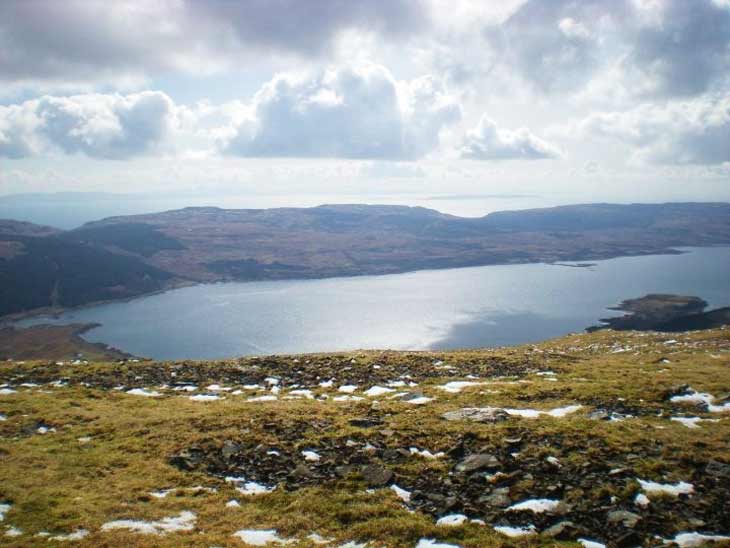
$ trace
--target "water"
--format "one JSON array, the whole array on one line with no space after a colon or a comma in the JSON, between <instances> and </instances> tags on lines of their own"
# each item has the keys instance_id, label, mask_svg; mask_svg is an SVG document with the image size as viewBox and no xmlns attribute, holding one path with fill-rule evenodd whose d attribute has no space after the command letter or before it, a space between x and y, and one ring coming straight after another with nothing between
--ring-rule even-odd
<instances>
[{"instance_id":1,"label":"water","mask_svg":"<svg viewBox=\"0 0 730 548\"><path fill-rule=\"evenodd\" d=\"M605 309L623 300L653 292L697 295L708 301L711 307L730 306L730 247L688 249L684 254L620 258L597 262L592 268L580 268L541 264L479 267L323 280L229 283L189 287L125 302L107 304L68 312L55 319L34 318L20 324L94 322L103 324L84 336L92 342L104 342L137 355L161 359L196 358L207 359L255 354L313 352L362 348L397 349L439 349L492 346L525 343L579 331L614 313Z\"/></svg>"}]
</instances>

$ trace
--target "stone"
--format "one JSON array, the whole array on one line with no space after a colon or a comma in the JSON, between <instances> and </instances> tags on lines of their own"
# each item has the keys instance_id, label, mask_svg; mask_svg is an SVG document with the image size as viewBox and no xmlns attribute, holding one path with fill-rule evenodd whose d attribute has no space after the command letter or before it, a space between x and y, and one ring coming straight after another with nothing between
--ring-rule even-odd
<instances>
[{"instance_id":1,"label":"stone","mask_svg":"<svg viewBox=\"0 0 730 548\"><path fill-rule=\"evenodd\" d=\"M469 455L455 466L455 470L460 473L468 473L487 468L495 468L501 465L500 461L492 454L481 453L483 454L477 454Z\"/></svg>"},{"instance_id":2,"label":"stone","mask_svg":"<svg viewBox=\"0 0 730 548\"><path fill-rule=\"evenodd\" d=\"M574 538L577 534L579 530L578 526L573 522L565 520L557 523L546 529L543 533L547 536L561 540L568 540Z\"/></svg>"},{"instance_id":3,"label":"stone","mask_svg":"<svg viewBox=\"0 0 730 548\"><path fill-rule=\"evenodd\" d=\"M230 440L226 440L223 444L221 451L223 458L229 459L238 453L241 449L240 445Z\"/></svg>"},{"instance_id":4,"label":"stone","mask_svg":"<svg viewBox=\"0 0 730 548\"><path fill-rule=\"evenodd\" d=\"M502 408L487 407L485 408L463 408L458 410L445 413L441 417L449 421L460 420L467 420L475 422L498 422L506 420L509 416Z\"/></svg>"},{"instance_id":5,"label":"stone","mask_svg":"<svg viewBox=\"0 0 730 548\"><path fill-rule=\"evenodd\" d=\"M372 464L363 467L361 470L361 475L369 487L380 487L389 483L393 477L393 471L376 464Z\"/></svg>"},{"instance_id":6,"label":"stone","mask_svg":"<svg viewBox=\"0 0 730 548\"><path fill-rule=\"evenodd\" d=\"M721 462L712 460L708 462L705 470L706 474L717 478L721 478L726 480L730 480L730 464L721 463Z\"/></svg>"},{"instance_id":7,"label":"stone","mask_svg":"<svg viewBox=\"0 0 730 548\"><path fill-rule=\"evenodd\" d=\"M609 513L607 517L607 522L612 525L621 524L625 527L630 528L634 528L638 522L642 518L639 515L628 511L618 510Z\"/></svg>"}]
</instances>

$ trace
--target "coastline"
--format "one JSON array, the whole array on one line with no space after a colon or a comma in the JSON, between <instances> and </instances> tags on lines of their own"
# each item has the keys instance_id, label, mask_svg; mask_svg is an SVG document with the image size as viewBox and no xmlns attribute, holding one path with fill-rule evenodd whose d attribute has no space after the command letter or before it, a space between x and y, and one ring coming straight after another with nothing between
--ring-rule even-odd
<instances>
[{"instance_id":1,"label":"coastline","mask_svg":"<svg viewBox=\"0 0 730 548\"><path fill-rule=\"evenodd\" d=\"M229 279L223 278L209 281L179 280L162 289L124 298L95 301L72 307L46 307L0 316L0 328L14 325L18 322L23 320L41 317L57 318L65 313L94 307L106 304L129 302L140 298L167 293L181 288L226 283L240 283L274 281L301 281L346 278L355 278L367 276L384 276L429 271L451 270L465 268L535 264L543 264L553 266L562 266L574 268L587 268L594 267L596 263L582 263L578 265L560 264L564 261L601 261L622 258L667 255L678 255L686 253L683 249L702 248L730 247L727 243L714 245L690 246L683 248L669 248L642 253L611 254L606 256L593 256L587 259L583 257L573 259L569 258L564 258L557 262L548 259L534 260L521 260L468 264L453 266L399 269L387 272L370 272L300 277L278 277L247 279Z\"/></svg>"}]
</instances>

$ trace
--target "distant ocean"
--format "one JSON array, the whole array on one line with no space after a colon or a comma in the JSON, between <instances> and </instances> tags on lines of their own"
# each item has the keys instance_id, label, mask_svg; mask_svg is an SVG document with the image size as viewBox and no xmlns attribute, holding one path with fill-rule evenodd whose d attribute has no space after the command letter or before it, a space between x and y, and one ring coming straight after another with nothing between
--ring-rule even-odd
<instances>
[{"instance_id":1,"label":"distant ocean","mask_svg":"<svg viewBox=\"0 0 730 548\"><path fill-rule=\"evenodd\" d=\"M525 209L558 205L557 201L533 195L478 195L414 194L363 195L353 194L311 194L293 195L199 196L195 195L177 196L110 194L106 193L62 193L58 194L31 194L0 197L0 217L48 225L64 229L75 228L87 222L118 215L130 215L163 211L191 206L215 206L225 208L311 207L323 204L363 203L420 206L459 216L478 217L494 211Z\"/></svg>"}]
</instances>

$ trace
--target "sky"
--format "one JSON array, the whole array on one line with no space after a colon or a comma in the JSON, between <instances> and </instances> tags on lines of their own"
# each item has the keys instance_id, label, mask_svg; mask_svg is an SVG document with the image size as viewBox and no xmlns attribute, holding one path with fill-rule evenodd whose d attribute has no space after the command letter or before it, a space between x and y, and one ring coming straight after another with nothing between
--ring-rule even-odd
<instances>
[{"instance_id":1,"label":"sky","mask_svg":"<svg viewBox=\"0 0 730 548\"><path fill-rule=\"evenodd\" d=\"M554 202L730 200L730 0L366 0L206 0L0 0L0 195L42 192L112 192L183 196L189 194L253 196L353 195L359 197L412 194L549 196Z\"/></svg>"}]
</instances>

